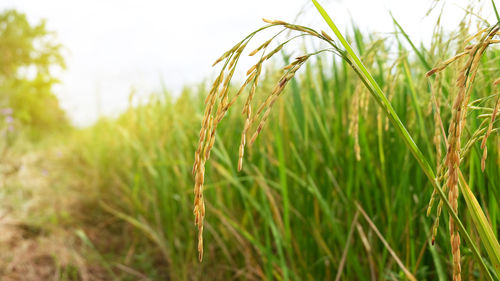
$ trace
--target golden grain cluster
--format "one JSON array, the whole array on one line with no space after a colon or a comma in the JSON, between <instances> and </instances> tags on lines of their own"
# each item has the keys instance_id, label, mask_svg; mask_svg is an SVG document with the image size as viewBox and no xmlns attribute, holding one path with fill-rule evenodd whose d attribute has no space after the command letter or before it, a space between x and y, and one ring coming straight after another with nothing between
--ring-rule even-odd
<instances>
[{"instance_id":1,"label":"golden grain cluster","mask_svg":"<svg viewBox=\"0 0 500 281\"><path fill-rule=\"evenodd\" d=\"M445 61L438 66L427 73L428 77L443 70L453 62L463 57L468 56L459 74L456 82L457 92L452 107L452 116L448 130L447 145L447 151L445 160L446 172L446 184L443 189L448 189L448 199L452 207L454 212L458 212L458 204L459 190L458 185L460 169L461 151L461 142L462 132L464 128L470 99L470 88L476 76L480 60L487 47L493 43L497 43L497 40L493 40L499 28L497 27L491 29L484 29L466 40L467 43L477 38L481 38L476 44L468 45L463 52ZM452 249L453 263L453 280L457 281L461 280L460 247L460 235L454 219L450 216L449 223L450 241ZM434 228L433 237L434 242L442 202L438 208L438 214ZM489 129L483 137L482 149L485 149L485 145ZM484 152L482 162L483 171L486 154ZM434 195L431 200L429 208L431 208L434 199ZM496 112L492 113L492 121L495 118Z\"/></svg>"},{"instance_id":2,"label":"golden grain cluster","mask_svg":"<svg viewBox=\"0 0 500 281\"><path fill-rule=\"evenodd\" d=\"M242 132L239 151L238 170L242 169L245 146L253 144L269 118L273 106L289 81L294 77L297 72L309 57L318 52L297 57L293 62L283 68L283 74L271 92L257 108L257 110L253 110L252 104L264 63L281 50L290 40L288 40L266 53L267 49L273 40L285 30L297 31L302 33L294 38L307 35L319 38L328 42L333 46L333 40L324 32L319 33L307 27L291 24L281 21L264 20L268 25L252 33L241 41L215 61L214 66L225 60L221 71L213 84L205 101L206 107L202 121L202 127L200 131L198 147L195 153L195 159L193 170L195 180L194 195L195 193L194 206L195 224L198 228L198 244L199 258L201 262L203 255L203 222L205 214L205 206L203 196L203 189L205 165L215 141L216 128L228 110L245 90L247 86L251 84L242 112L245 117L245 123ZM262 30L274 26L281 26L283 29L250 53L250 57L262 52L259 60L246 73L247 77L244 83L229 101L229 85L236 68L238 60L246 46L256 33ZM249 134L250 130L255 123L256 127L253 133ZM251 137L247 144L247 136ZM338 51L337 49L329 51Z\"/></svg>"}]
</instances>

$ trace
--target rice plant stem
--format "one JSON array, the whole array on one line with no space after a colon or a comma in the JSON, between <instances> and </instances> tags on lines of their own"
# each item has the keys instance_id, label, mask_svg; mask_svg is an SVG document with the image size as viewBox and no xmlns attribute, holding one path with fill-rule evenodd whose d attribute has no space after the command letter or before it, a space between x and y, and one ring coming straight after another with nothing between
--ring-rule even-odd
<instances>
[{"instance_id":1,"label":"rice plant stem","mask_svg":"<svg viewBox=\"0 0 500 281\"><path fill-rule=\"evenodd\" d=\"M352 238L356 224L358 223L359 210L357 210L352 221L351 225L346 242L344 248L340 263L337 272L335 279L335 281L339 281L341 278L347 255Z\"/></svg>"},{"instance_id":2,"label":"rice plant stem","mask_svg":"<svg viewBox=\"0 0 500 281\"><path fill-rule=\"evenodd\" d=\"M426 68L426 69L430 69L432 68L426 60L424 56L423 55L414 44L410 39L408 35L401 26L396 20L394 16L390 13L391 18L392 18L394 23L401 33L405 38L411 46L412 48L415 52L422 63Z\"/></svg>"},{"instance_id":3,"label":"rice plant stem","mask_svg":"<svg viewBox=\"0 0 500 281\"><path fill-rule=\"evenodd\" d=\"M375 233L378 237L399 266L409 280L414 281L418 280L413 276L413 275L405 266L401 260L399 259L397 255L386 240L385 240L383 236L370 218L359 204L358 202L355 202L358 211L360 211L362 215L365 219L370 227Z\"/></svg>"},{"instance_id":4,"label":"rice plant stem","mask_svg":"<svg viewBox=\"0 0 500 281\"><path fill-rule=\"evenodd\" d=\"M447 210L456 222L465 239L471 248L474 255L489 280L494 280L481 257L479 252L456 213L455 213L437 181L433 171L431 167L428 163L394 110L378 84L374 79L346 40L336 26L325 10L316 0L311 0L321 15L340 41L349 55L354 61L356 66L354 69L358 68L361 72L356 71L375 99L381 106L395 127L398 132L403 138L406 144L414 156L435 189L437 190Z\"/></svg>"},{"instance_id":5,"label":"rice plant stem","mask_svg":"<svg viewBox=\"0 0 500 281\"><path fill-rule=\"evenodd\" d=\"M496 16L498 22L499 21L500 23L500 16L497 10L494 0L491 0L492 5Z\"/></svg>"}]
</instances>

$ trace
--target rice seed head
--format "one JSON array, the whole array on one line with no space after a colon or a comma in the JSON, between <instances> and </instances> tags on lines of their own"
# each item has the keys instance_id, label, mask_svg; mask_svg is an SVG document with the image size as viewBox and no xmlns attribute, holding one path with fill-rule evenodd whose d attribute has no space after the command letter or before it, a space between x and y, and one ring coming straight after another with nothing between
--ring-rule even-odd
<instances>
[{"instance_id":1,"label":"rice seed head","mask_svg":"<svg viewBox=\"0 0 500 281\"><path fill-rule=\"evenodd\" d=\"M433 226L432 232L431 243L433 246L435 243L435 238L437 234L437 230L439 226L439 216L437 216Z\"/></svg>"},{"instance_id":2,"label":"rice seed head","mask_svg":"<svg viewBox=\"0 0 500 281\"><path fill-rule=\"evenodd\" d=\"M321 33L327 40L332 41L334 40L326 33L326 32L322 30Z\"/></svg>"},{"instance_id":3,"label":"rice seed head","mask_svg":"<svg viewBox=\"0 0 500 281\"><path fill-rule=\"evenodd\" d=\"M249 54L249 56L253 56L261 50L267 48L267 46L271 43L273 38L272 38L268 40L261 45Z\"/></svg>"},{"instance_id":4,"label":"rice seed head","mask_svg":"<svg viewBox=\"0 0 500 281\"><path fill-rule=\"evenodd\" d=\"M287 23L283 21L277 20L271 20L263 18L262 20L267 23L274 25L286 25Z\"/></svg>"},{"instance_id":5,"label":"rice seed head","mask_svg":"<svg viewBox=\"0 0 500 281\"><path fill-rule=\"evenodd\" d=\"M283 91L286 85L294 76L303 63L312 55L318 54L319 52L297 57L294 62L284 68L285 72L272 91L258 109L256 114L252 114L252 102L258 85L263 63L281 50L290 40L279 45L268 53L264 53L259 61L247 71L247 78L236 94L230 98L229 93L229 86L239 58L250 40L256 33L273 25L281 25L286 29L298 31L304 33L294 39L304 35L312 35L322 39L330 37L325 33L321 34L313 30L302 26L289 24L282 21L264 19L265 22L272 25L266 26L250 34L216 60L214 66L220 62L225 61L219 74L212 85L205 101L205 109L201 124L199 139L192 171L195 180L194 189L194 203L193 212L195 225L198 229L198 257L201 263L203 256L203 225L205 213L205 206L203 194L203 190L205 171L205 163L209 158L216 139L216 130L219 123L236 100L245 90L247 86L251 86L243 108L243 113L246 117L239 148L238 163L238 170L242 169L248 133L253 123L260 119L259 123L249 143L251 145L262 130L271 112L272 107ZM250 57L267 48L277 34L250 53Z\"/></svg>"},{"instance_id":6,"label":"rice seed head","mask_svg":"<svg viewBox=\"0 0 500 281\"><path fill-rule=\"evenodd\" d=\"M244 128L242 132L240 145L239 150L238 167L238 171L241 171L243 166L244 149L246 144L246 136L251 123L251 106L249 105L246 111L247 116L245 122Z\"/></svg>"},{"instance_id":7,"label":"rice seed head","mask_svg":"<svg viewBox=\"0 0 500 281\"><path fill-rule=\"evenodd\" d=\"M437 68L434 68L432 69L426 73L426 77L430 77L431 76L435 73L441 70Z\"/></svg>"},{"instance_id":8,"label":"rice seed head","mask_svg":"<svg viewBox=\"0 0 500 281\"><path fill-rule=\"evenodd\" d=\"M199 261L202 262L203 252L203 223L205 212L205 207L203 197L204 168L204 163L200 163L196 172L194 194L195 192L194 207L193 212L195 216L195 224L198 229L198 243Z\"/></svg>"},{"instance_id":9,"label":"rice seed head","mask_svg":"<svg viewBox=\"0 0 500 281\"><path fill-rule=\"evenodd\" d=\"M500 82L500 77L496 79L493 83L495 86L499 84Z\"/></svg>"},{"instance_id":10,"label":"rice seed head","mask_svg":"<svg viewBox=\"0 0 500 281\"><path fill-rule=\"evenodd\" d=\"M213 67L231 55L240 48L240 47L243 43L243 41L242 41L238 43L232 48L226 52L213 63L212 66Z\"/></svg>"},{"instance_id":11,"label":"rice seed head","mask_svg":"<svg viewBox=\"0 0 500 281\"><path fill-rule=\"evenodd\" d=\"M475 34L471 35L471 36L464 40L464 44L465 42L466 44L475 39L482 36L484 32L485 32L489 29L487 28L483 28L485 29L482 29Z\"/></svg>"},{"instance_id":12,"label":"rice seed head","mask_svg":"<svg viewBox=\"0 0 500 281\"><path fill-rule=\"evenodd\" d=\"M426 216L430 216L432 209L436 196L436 191L434 190L431 196L430 200L428 204L428 207L426 212Z\"/></svg>"},{"instance_id":13,"label":"rice seed head","mask_svg":"<svg viewBox=\"0 0 500 281\"><path fill-rule=\"evenodd\" d=\"M467 112L470 95L469 87L474 80L479 64L480 59L488 44L488 40L492 38L492 33L496 34L498 29L496 28L490 33L483 37L480 42L472 46L468 51L469 57L458 76L456 84L458 88L458 93L453 103L452 110L452 118L449 126L448 145L445 165L446 163L448 170L446 181L448 189L448 199L454 212L458 212L458 199L459 195L458 182L458 175L460 167L461 135L465 122L465 117ZM460 248L460 235L454 220L450 214L449 227L451 248L452 246L453 278L454 281L461 281Z\"/></svg>"},{"instance_id":14,"label":"rice seed head","mask_svg":"<svg viewBox=\"0 0 500 281\"><path fill-rule=\"evenodd\" d=\"M255 71L259 64L260 63L258 63L254 65L249 69L248 70L246 74L248 76L250 76L251 73Z\"/></svg>"},{"instance_id":15,"label":"rice seed head","mask_svg":"<svg viewBox=\"0 0 500 281\"><path fill-rule=\"evenodd\" d=\"M433 69L426 74L427 77L446 68L451 62L455 61L465 53L470 56L462 68L459 74L456 82L457 90L457 94L452 106L452 116L448 131L448 139L447 152L445 162L447 169L446 185L448 188L448 199L454 212L458 212L458 199L459 193L458 186L458 172L460 168L460 159L459 155L461 147L460 141L465 115L467 110L468 96L467 89L474 77L469 70L477 68L476 57L478 53L475 51L479 48L480 44L476 44L465 52L455 56L442 63L440 66ZM453 281L461 281L460 248L460 238L457 227L454 220L450 214L449 224L450 240L452 251L453 275ZM439 213L434 226L432 241L434 244L439 218Z\"/></svg>"},{"instance_id":16,"label":"rice seed head","mask_svg":"<svg viewBox=\"0 0 500 281\"><path fill-rule=\"evenodd\" d=\"M281 44L265 56L263 60L267 60L271 58L273 56L283 48L284 44Z\"/></svg>"},{"instance_id":17,"label":"rice seed head","mask_svg":"<svg viewBox=\"0 0 500 281\"><path fill-rule=\"evenodd\" d=\"M426 77L432 76L433 74L438 73L445 69L446 68L452 63L464 56L470 53L471 49L470 49L455 55L455 56L450 58L443 62L438 66L432 69L426 73Z\"/></svg>"},{"instance_id":18,"label":"rice seed head","mask_svg":"<svg viewBox=\"0 0 500 281\"><path fill-rule=\"evenodd\" d=\"M212 65L212 67L213 67L219 63L223 60L230 54L227 53L225 53L215 61Z\"/></svg>"},{"instance_id":19,"label":"rice seed head","mask_svg":"<svg viewBox=\"0 0 500 281\"><path fill-rule=\"evenodd\" d=\"M293 67L289 68L289 71L283 75L275 86L270 96L265 100L264 104L259 107L257 114L258 116L262 112L264 108L268 108L264 113L258 126L251 138L249 144L252 145L262 130L271 112L273 106L277 99L284 89L287 84L294 76L297 71L302 65L310 57L307 55L296 58L295 62Z\"/></svg>"},{"instance_id":20,"label":"rice seed head","mask_svg":"<svg viewBox=\"0 0 500 281\"><path fill-rule=\"evenodd\" d=\"M487 148L486 146L483 150L483 153L481 161L481 169L484 173L485 167L485 163L487 156Z\"/></svg>"}]
</instances>

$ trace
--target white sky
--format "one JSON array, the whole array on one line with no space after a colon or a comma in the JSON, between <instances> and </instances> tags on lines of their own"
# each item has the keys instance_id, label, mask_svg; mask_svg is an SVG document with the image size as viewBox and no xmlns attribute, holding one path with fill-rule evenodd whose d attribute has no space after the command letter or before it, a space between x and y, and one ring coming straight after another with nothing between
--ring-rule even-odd
<instances>
[{"instance_id":1,"label":"white sky","mask_svg":"<svg viewBox=\"0 0 500 281\"><path fill-rule=\"evenodd\" d=\"M313 26L318 29L328 30L309 1L303 0L190 0L179 1L167 0L93 0L79 1L57 0L1 0L0 9L14 8L27 14L30 22L36 23L43 18L47 19L48 29L56 32L59 40L66 48L67 70L58 76L63 82L54 89L75 125L90 125L100 114L115 115L127 107L129 94L133 88L138 96L145 96L155 90L161 90L161 80L174 95L179 93L184 85L194 85L213 75L214 71L211 66L214 60L250 32L263 25L261 18L278 19L292 22L300 10L307 4L306 14L297 21L301 24ZM389 9L414 40L419 41L423 34L431 34L435 17L423 20L425 13L431 5L432 0L340 0L336 1L319 0L343 31L353 19L363 30L390 32L394 30L388 11ZM467 0L447 2L444 25L452 30L464 13L459 7L465 8ZM494 19L489 5L482 15L489 19Z\"/></svg>"}]
</instances>

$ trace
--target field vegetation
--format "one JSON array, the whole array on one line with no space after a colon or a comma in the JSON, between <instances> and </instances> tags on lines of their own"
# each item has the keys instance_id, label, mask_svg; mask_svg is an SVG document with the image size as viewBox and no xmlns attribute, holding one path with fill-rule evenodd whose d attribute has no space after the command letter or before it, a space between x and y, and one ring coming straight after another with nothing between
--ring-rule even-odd
<instances>
[{"instance_id":1,"label":"field vegetation","mask_svg":"<svg viewBox=\"0 0 500 281\"><path fill-rule=\"evenodd\" d=\"M20 13L9 11L0 15L0 68L1 146L2 222L12 233L2 247L11 254L0 257L0 275L7 280L66 280L458 280L500 280L500 253L498 242L500 227L500 139L498 134L499 78L498 23L488 23L478 17L474 6L469 7L456 30L443 30L437 21L431 42L415 43L394 17L394 34L369 34L354 26L342 33L315 0L316 8L332 30L317 30L297 24L268 19L256 34L242 29L242 40L217 60L215 79L187 89L177 98L165 91L151 95L149 100L129 109L117 118L103 118L87 129L72 128L51 90L55 81L49 66L65 66L57 45L46 45L45 52L34 52L28 34L48 35L43 26L29 27ZM19 48L6 43L22 43L28 54L46 54L15 62L6 50ZM249 70L238 68L238 58L252 54L257 64ZM23 38L8 40L10 26L25 29ZM18 67L35 66L38 75L26 78ZM193 199L197 224L193 227ZM259 36L270 29L272 37Z\"/></svg>"}]
</instances>

